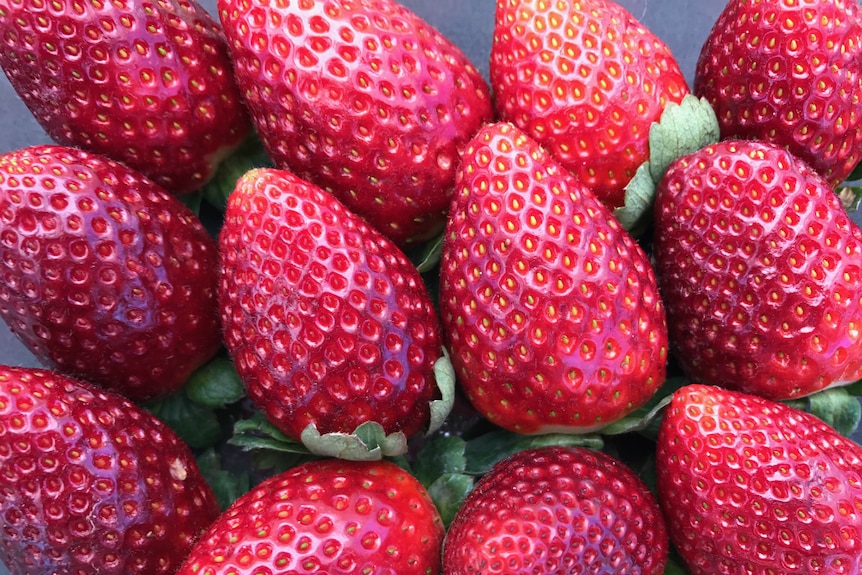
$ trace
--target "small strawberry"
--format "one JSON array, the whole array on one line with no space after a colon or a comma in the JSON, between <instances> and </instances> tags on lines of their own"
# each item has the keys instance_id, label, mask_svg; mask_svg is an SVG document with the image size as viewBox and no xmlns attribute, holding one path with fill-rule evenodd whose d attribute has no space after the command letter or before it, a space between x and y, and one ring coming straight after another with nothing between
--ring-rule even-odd
<instances>
[{"instance_id":1,"label":"small strawberry","mask_svg":"<svg viewBox=\"0 0 862 575\"><path fill-rule=\"evenodd\" d=\"M583 0L560 2L545 0L497 0L495 28L490 59L490 75L499 119L514 123L539 142L564 166L612 209L623 205L626 185L649 155L648 138L651 124L659 119L663 109L670 102L679 103L689 90L682 72L667 46L620 5L610 0Z\"/></svg>"},{"instance_id":2,"label":"small strawberry","mask_svg":"<svg viewBox=\"0 0 862 575\"><path fill-rule=\"evenodd\" d=\"M657 188L654 254L661 293L667 309L669 333L680 363L692 381L735 389L774 399L790 399L859 379L862 374L862 272L862 232L847 214L829 185L806 164L775 145L757 141L723 141L674 161Z\"/></svg>"},{"instance_id":3,"label":"small strawberry","mask_svg":"<svg viewBox=\"0 0 862 575\"><path fill-rule=\"evenodd\" d=\"M488 85L459 48L412 12L393 0L299 0L288 2L266 2L259 0L219 0L218 9L235 62L236 75L263 143L277 167L286 169L330 192L400 246L426 239L443 230L460 151L479 126L493 117Z\"/></svg>"},{"instance_id":4,"label":"small strawberry","mask_svg":"<svg viewBox=\"0 0 862 575\"><path fill-rule=\"evenodd\" d=\"M64 146L33 146L0 156L0 316L38 359L53 368L119 392L136 401L167 395L179 388L196 368L205 362L221 347L217 303L218 246L189 208L159 186L126 167L100 156Z\"/></svg>"},{"instance_id":5,"label":"small strawberry","mask_svg":"<svg viewBox=\"0 0 862 575\"><path fill-rule=\"evenodd\" d=\"M618 460L604 453L576 447L547 447L523 451L504 459L483 476L465 500L449 528L444 542L443 567L447 575L501 574L529 573L536 575L550 575L576 573L625 573L635 575L659 575L664 572L668 551L668 537L661 511L651 492L635 473Z\"/></svg>"},{"instance_id":6,"label":"small strawberry","mask_svg":"<svg viewBox=\"0 0 862 575\"><path fill-rule=\"evenodd\" d=\"M215 496L199 472L191 451L170 429L146 411L118 395L46 370L0 366L0 558L12 575L97 573L101 575L168 575L176 571L204 529L215 519L219 511Z\"/></svg>"},{"instance_id":7,"label":"small strawberry","mask_svg":"<svg viewBox=\"0 0 862 575\"><path fill-rule=\"evenodd\" d=\"M862 157L862 11L857 0L807 0L796 2L781 0L731 0L724 9L702 47L694 80L694 94L708 99L715 109L721 126L722 137L764 140L785 147L808 163L834 187L847 177Z\"/></svg>"},{"instance_id":8,"label":"small strawberry","mask_svg":"<svg viewBox=\"0 0 862 575\"><path fill-rule=\"evenodd\" d=\"M657 447L658 492L671 540L693 575L727 574L732 575L822 575L857 574L862 568L862 447L839 434L812 415L763 398L703 385L689 385L676 392L663 417Z\"/></svg>"},{"instance_id":9,"label":"small strawberry","mask_svg":"<svg viewBox=\"0 0 862 575\"><path fill-rule=\"evenodd\" d=\"M220 27L196 0L120 0L31 2L20 0L0 1L0 64L15 90L53 141L104 155L134 168L175 194L196 190L212 176L217 163L248 135L252 129L234 80L226 42Z\"/></svg>"},{"instance_id":10,"label":"small strawberry","mask_svg":"<svg viewBox=\"0 0 862 575\"><path fill-rule=\"evenodd\" d=\"M347 575L438 575L444 527L438 513L424 488L413 476L391 462L355 462L324 458L304 464L268 479L236 501L204 534L176 575L250 575L264 573L295 575L314 572Z\"/></svg>"},{"instance_id":11,"label":"small strawberry","mask_svg":"<svg viewBox=\"0 0 862 575\"><path fill-rule=\"evenodd\" d=\"M558 431L580 432L593 430L619 419L645 403L664 380L667 344L664 310L648 258L599 200L522 131L508 123L486 125L472 140L465 151L443 245L440 294L443 323L457 376L470 401L484 417L511 431L530 434Z\"/></svg>"},{"instance_id":12,"label":"small strawberry","mask_svg":"<svg viewBox=\"0 0 862 575\"><path fill-rule=\"evenodd\" d=\"M391 242L328 193L288 172L272 169L256 169L242 177L230 197L220 237L221 259L220 305L225 342L251 398L286 435L301 440L309 427L321 434L352 433L363 423L378 422L387 434L403 433L407 438L429 424L429 404L437 395L433 366L443 353L439 321L423 280L410 260Z\"/></svg>"}]
</instances>

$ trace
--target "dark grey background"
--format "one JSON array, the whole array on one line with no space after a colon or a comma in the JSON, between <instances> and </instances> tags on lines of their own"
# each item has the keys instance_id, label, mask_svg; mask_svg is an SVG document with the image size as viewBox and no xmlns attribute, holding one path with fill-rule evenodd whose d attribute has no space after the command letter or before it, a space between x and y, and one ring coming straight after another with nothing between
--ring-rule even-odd
<instances>
[{"instance_id":1,"label":"dark grey background","mask_svg":"<svg viewBox=\"0 0 862 575\"><path fill-rule=\"evenodd\" d=\"M724 4L717 0L620 0L621 4L627 8L671 48L690 82L700 48ZM489 54L494 22L494 0L402 0L407 5L459 45L487 78ZM49 142L48 138L16 95L4 75L0 75L0 153L30 145ZM10 365L35 366L37 362L9 331L5 324L0 323L0 363ZM205 7L215 15L215 0L202 0ZM8 571L0 564L0 575L8 575Z\"/></svg>"}]
</instances>

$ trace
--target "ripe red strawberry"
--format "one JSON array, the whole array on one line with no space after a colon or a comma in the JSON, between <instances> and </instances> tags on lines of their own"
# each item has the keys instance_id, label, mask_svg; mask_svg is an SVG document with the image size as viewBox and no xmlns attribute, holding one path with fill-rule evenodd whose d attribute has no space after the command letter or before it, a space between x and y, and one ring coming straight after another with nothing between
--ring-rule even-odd
<instances>
[{"instance_id":1,"label":"ripe red strawberry","mask_svg":"<svg viewBox=\"0 0 862 575\"><path fill-rule=\"evenodd\" d=\"M36 357L49 366L141 401L168 394L178 389L195 369L206 361L221 347L217 303L218 245L188 208L159 186L130 169L101 156L62 146L36 146L0 155L0 316Z\"/></svg>"},{"instance_id":2,"label":"ripe red strawberry","mask_svg":"<svg viewBox=\"0 0 862 575\"><path fill-rule=\"evenodd\" d=\"M438 393L432 367L443 352L438 317L420 275L408 258L391 242L328 193L290 173L274 169L256 169L242 177L230 197L220 237L221 259L220 305L225 341L251 398L281 431L298 440L310 424L320 433L351 433L362 423L376 420L388 434L400 432L409 437L429 422L429 404Z\"/></svg>"},{"instance_id":3,"label":"ripe red strawberry","mask_svg":"<svg viewBox=\"0 0 862 575\"><path fill-rule=\"evenodd\" d=\"M731 575L831 575L859 573L862 568L862 448L811 415L759 397L702 385L690 385L677 391L663 416L657 447L658 496L668 523L669 536L692 575L726 574Z\"/></svg>"},{"instance_id":4,"label":"ripe red strawberry","mask_svg":"<svg viewBox=\"0 0 862 575\"><path fill-rule=\"evenodd\" d=\"M692 381L732 388L776 400L803 396L833 385L854 382L862 376L862 267L862 232L847 214L826 181L783 148L757 141L725 141L676 160L659 183L655 207L655 260L662 296L667 308L669 332L680 362Z\"/></svg>"},{"instance_id":5,"label":"ripe red strawberry","mask_svg":"<svg viewBox=\"0 0 862 575\"><path fill-rule=\"evenodd\" d=\"M212 176L217 163L250 133L251 126L234 80L224 35L215 20L194 0L139 0L26 2L21 0L0 1L0 64L15 90L54 142L102 154L138 170L174 194L196 190Z\"/></svg>"},{"instance_id":6,"label":"ripe red strawberry","mask_svg":"<svg viewBox=\"0 0 862 575\"><path fill-rule=\"evenodd\" d=\"M441 265L441 312L453 363L462 388L478 411L497 425L513 431L530 434L556 431L587 432L615 421L645 403L664 380L667 344L664 312L650 263L642 250L621 227L604 205L528 136L509 123L488 124L470 142L464 154L444 243Z\"/></svg>"},{"instance_id":7,"label":"ripe red strawberry","mask_svg":"<svg viewBox=\"0 0 862 575\"><path fill-rule=\"evenodd\" d=\"M514 123L542 144L563 165L610 207L618 207L624 204L624 188L639 166L649 157L648 140L650 124L658 120L664 107L671 102L679 103L689 90L685 79L668 47L618 4L609 0L581 0L565 2L551 2L544 0L497 0L495 28L490 60L490 75L499 119Z\"/></svg>"},{"instance_id":8,"label":"ripe red strawberry","mask_svg":"<svg viewBox=\"0 0 862 575\"><path fill-rule=\"evenodd\" d=\"M315 572L349 575L438 575L444 524L427 493L415 478L391 462L354 462L332 459L308 462L270 478L236 501L204 534L177 575L248 575L271 572L286 575Z\"/></svg>"},{"instance_id":9,"label":"ripe red strawberry","mask_svg":"<svg viewBox=\"0 0 862 575\"><path fill-rule=\"evenodd\" d=\"M626 573L642 575L659 575L664 572L668 551L668 537L661 511L653 495L639 477L621 462L604 453L576 447L546 447L519 452L494 466L467 496L449 528L444 544L443 567L447 575L501 574L530 573L536 575L571 573Z\"/></svg>"},{"instance_id":10,"label":"ripe red strawberry","mask_svg":"<svg viewBox=\"0 0 862 575\"><path fill-rule=\"evenodd\" d=\"M716 110L723 138L740 138L770 141L788 149L807 162L833 186L842 182L862 158L862 36L862 10L856 0L805 0L797 3L780 0L730 0L704 43L697 65L694 83L695 94L708 100Z\"/></svg>"},{"instance_id":11,"label":"ripe red strawberry","mask_svg":"<svg viewBox=\"0 0 862 575\"><path fill-rule=\"evenodd\" d=\"M219 511L217 500L200 473L190 450L170 429L146 411L118 395L48 371L0 366L0 558L12 575L97 573L101 575L167 575L176 571L204 529L214 520Z\"/></svg>"},{"instance_id":12,"label":"ripe red strawberry","mask_svg":"<svg viewBox=\"0 0 862 575\"><path fill-rule=\"evenodd\" d=\"M424 240L443 230L459 154L472 134L493 115L488 85L456 45L395 0L300 0L289 2L264 2L260 0L219 0L218 9L235 61L236 75L263 143L277 167L286 169L330 192L399 245Z\"/></svg>"}]
</instances>

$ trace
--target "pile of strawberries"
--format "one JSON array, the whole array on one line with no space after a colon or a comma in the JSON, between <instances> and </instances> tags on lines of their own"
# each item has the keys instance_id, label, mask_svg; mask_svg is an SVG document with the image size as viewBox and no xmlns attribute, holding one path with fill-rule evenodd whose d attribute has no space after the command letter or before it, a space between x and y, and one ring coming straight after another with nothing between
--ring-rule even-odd
<instances>
[{"instance_id":1,"label":"pile of strawberries","mask_svg":"<svg viewBox=\"0 0 862 575\"><path fill-rule=\"evenodd\" d=\"M690 87L668 46L612 0L497 0L488 80L449 39L394 0L218 0L217 19L191 0L0 0L0 66L53 142L0 154L0 316L45 368L0 367L0 558L12 574L576 574L854 574L862 571L862 447L848 438L862 417L862 232L848 214L862 151L862 10L856 0L730 0L706 40Z\"/></svg>"}]
</instances>

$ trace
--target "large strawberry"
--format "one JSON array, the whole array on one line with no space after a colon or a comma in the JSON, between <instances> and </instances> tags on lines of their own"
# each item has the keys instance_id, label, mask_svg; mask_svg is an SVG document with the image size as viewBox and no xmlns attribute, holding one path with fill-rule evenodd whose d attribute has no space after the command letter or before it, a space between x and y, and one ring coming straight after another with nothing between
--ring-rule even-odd
<instances>
[{"instance_id":1,"label":"large strawberry","mask_svg":"<svg viewBox=\"0 0 862 575\"><path fill-rule=\"evenodd\" d=\"M787 148L806 161L834 187L847 177L862 157L862 11L857 0L807 0L796 2L780 0L730 0L703 45L696 69L693 92L708 99L715 109L721 126L722 137L766 140Z\"/></svg>"},{"instance_id":2,"label":"large strawberry","mask_svg":"<svg viewBox=\"0 0 862 575\"><path fill-rule=\"evenodd\" d=\"M287 2L219 0L218 9L234 57L236 74L261 139L277 167L287 169L333 193L350 208L399 245L424 240L443 229L459 155L465 143L482 123L491 119L492 109L488 85L456 45L395 0L302 0Z\"/></svg>"},{"instance_id":3,"label":"large strawberry","mask_svg":"<svg viewBox=\"0 0 862 575\"><path fill-rule=\"evenodd\" d=\"M619 419L647 401L664 380L667 344L664 310L648 258L599 200L527 135L511 124L499 123L485 126L468 145L463 158L444 241L441 268L440 307L453 361L460 384L477 410L495 424L514 431L533 434L557 430L576 432L593 430Z\"/></svg>"},{"instance_id":4,"label":"large strawberry","mask_svg":"<svg viewBox=\"0 0 862 575\"><path fill-rule=\"evenodd\" d=\"M859 573L862 568L862 448L811 415L759 397L702 385L689 385L676 392L663 417L657 447L658 496L668 522L669 536L693 575L727 574L732 575L834 575Z\"/></svg>"},{"instance_id":5,"label":"large strawberry","mask_svg":"<svg viewBox=\"0 0 862 575\"><path fill-rule=\"evenodd\" d=\"M139 400L163 396L179 388L196 368L210 358L221 346L217 305L218 246L192 211L167 191L129 168L100 156L62 146L36 146L0 155L0 315L36 357L48 365Z\"/></svg>"},{"instance_id":6,"label":"large strawberry","mask_svg":"<svg viewBox=\"0 0 862 575\"><path fill-rule=\"evenodd\" d=\"M797 398L834 385L853 382L862 376L862 267L862 232L845 211L829 184L807 165L782 148L759 141L724 141L683 157L672 164L659 185L655 208L655 236L654 253L659 284L667 308L669 332L680 362L692 381L723 386L775 399Z\"/></svg>"},{"instance_id":7,"label":"large strawberry","mask_svg":"<svg viewBox=\"0 0 862 575\"><path fill-rule=\"evenodd\" d=\"M4 0L0 5L0 64L16 91L51 138L58 143L106 155L137 170L175 194L196 190L212 176L217 163L249 134L251 126L234 80L225 39L219 26L196 0L139 0L28 2Z\"/></svg>"},{"instance_id":8,"label":"large strawberry","mask_svg":"<svg viewBox=\"0 0 862 575\"><path fill-rule=\"evenodd\" d=\"M654 497L642 480L621 462L604 453L576 447L545 447L518 452L494 466L467 496L449 528L444 543L443 564L445 575L514 574L552 575L575 573L628 573L642 575L659 575L664 572L668 551L668 537L661 511Z\"/></svg>"},{"instance_id":9,"label":"large strawberry","mask_svg":"<svg viewBox=\"0 0 862 575\"><path fill-rule=\"evenodd\" d=\"M490 61L491 82L500 119L514 123L536 139L610 207L618 207L624 204L624 188L639 167L649 156L648 140L650 125L658 120L667 102L679 103L689 90L685 79L668 47L621 6L610 0L581 0L562 2L539 0L497 0L495 28Z\"/></svg>"},{"instance_id":10,"label":"large strawberry","mask_svg":"<svg viewBox=\"0 0 862 575\"><path fill-rule=\"evenodd\" d=\"M214 520L219 511L215 496L201 475L190 450L170 429L146 411L118 395L49 371L0 366L0 558L12 575L97 573L101 575L167 575L175 572L205 528Z\"/></svg>"},{"instance_id":11,"label":"large strawberry","mask_svg":"<svg viewBox=\"0 0 862 575\"><path fill-rule=\"evenodd\" d=\"M386 434L412 435L429 423L429 403L438 396L433 367L443 352L438 318L421 276L408 258L389 240L350 211L332 195L290 173L274 169L256 169L241 178L230 198L220 236L221 260L220 304L225 341L249 395L272 422L288 435L307 442L308 434L352 434L362 423L377 422Z\"/></svg>"},{"instance_id":12,"label":"large strawberry","mask_svg":"<svg viewBox=\"0 0 862 575\"><path fill-rule=\"evenodd\" d=\"M412 475L390 462L360 462L326 459L309 462L270 478L236 501L204 534L177 575L254 575L262 573L297 575L314 572L344 575L438 575L444 524L423 486Z\"/></svg>"}]
</instances>

